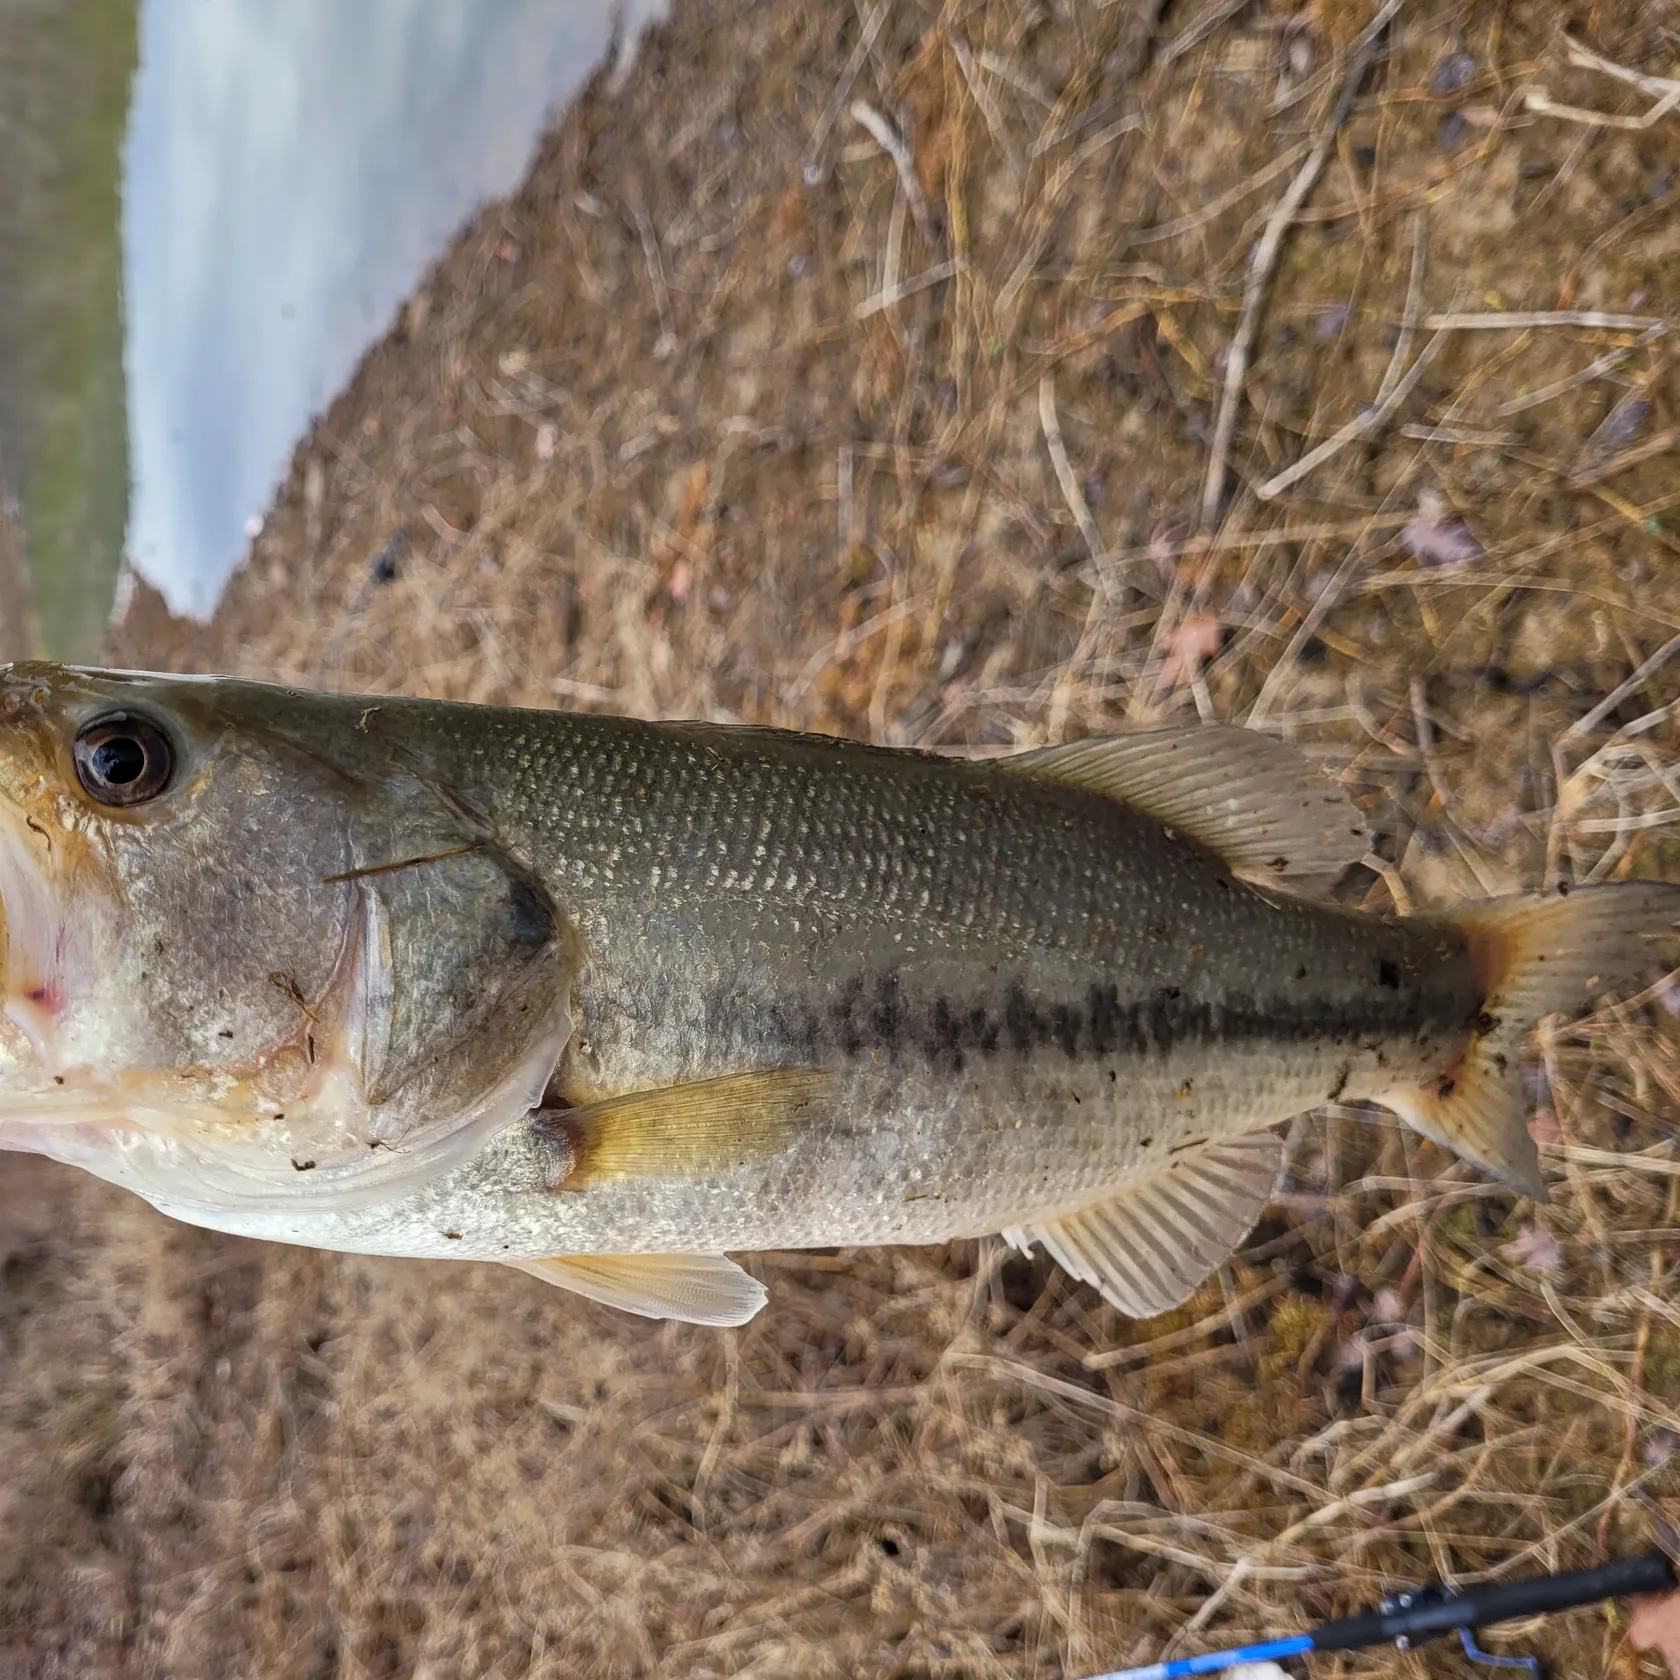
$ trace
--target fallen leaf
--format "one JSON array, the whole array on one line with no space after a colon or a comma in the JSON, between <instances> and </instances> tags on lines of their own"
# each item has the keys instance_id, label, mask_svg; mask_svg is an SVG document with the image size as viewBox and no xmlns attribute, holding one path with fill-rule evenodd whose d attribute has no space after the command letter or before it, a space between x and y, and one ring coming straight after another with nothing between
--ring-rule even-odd
<instances>
[{"instance_id":1,"label":"fallen leaf","mask_svg":"<svg viewBox=\"0 0 1680 1680\"><path fill-rule=\"evenodd\" d=\"M1158 682L1160 689L1169 690L1195 676L1203 661L1216 655L1222 646L1223 634L1219 619L1204 613L1189 613L1166 639L1167 655L1161 666Z\"/></svg>"},{"instance_id":2,"label":"fallen leaf","mask_svg":"<svg viewBox=\"0 0 1680 1680\"><path fill-rule=\"evenodd\" d=\"M1408 552L1423 564L1435 566L1459 565L1481 557L1486 552L1464 521L1451 516L1450 504L1439 491L1425 490L1419 493L1416 515L1402 526L1401 540Z\"/></svg>"},{"instance_id":3,"label":"fallen leaf","mask_svg":"<svg viewBox=\"0 0 1680 1680\"><path fill-rule=\"evenodd\" d=\"M1670 1593L1666 1595L1636 1598L1628 1634L1636 1648L1658 1652L1676 1680L1680 1680L1680 1593Z\"/></svg>"},{"instance_id":4,"label":"fallen leaf","mask_svg":"<svg viewBox=\"0 0 1680 1680\"><path fill-rule=\"evenodd\" d=\"M1561 1244L1555 1236L1541 1228L1530 1225L1522 1229L1513 1241L1502 1246L1501 1253L1515 1264L1536 1272L1561 1272L1566 1262Z\"/></svg>"},{"instance_id":5,"label":"fallen leaf","mask_svg":"<svg viewBox=\"0 0 1680 1680\"><path fill-rule=\"evenodd\" d=\"M1564 1141L1560 1123L1554 1109L1543 1107L1536 1110L1527 1123L1529 1133L1538 1145L1561 1146Z\"/></svg>"}]
</instances>

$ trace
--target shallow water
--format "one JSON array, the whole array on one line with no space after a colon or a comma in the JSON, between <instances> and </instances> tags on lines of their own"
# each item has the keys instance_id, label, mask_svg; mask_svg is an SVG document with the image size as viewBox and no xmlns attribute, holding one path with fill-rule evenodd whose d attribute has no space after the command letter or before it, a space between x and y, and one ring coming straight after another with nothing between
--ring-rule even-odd
<instances>
[{"instance_id":1,"label":"shallow water","mask_svg":"<svg viewBox=\"0 0 1680 1680\"><path fill-rule=\"evenodd\" d=\"M472 211L517 186L541 133L610 47L613 9L594 0L226 0L139 0L98 0L0 0L0 72L12 45L50 54L53 70L17 69L19 88L87 87L77 101L45 93L31 141L60 197L15 218L2 292L30 299L30 311L9 310L17 352L0 358L0 474L20 500L41 643L54 655L92 655L109 612L123 553L179 612L208 613L305 433ZM627 43L658 8L652 0L629 0L623 20ZM137 35L138 60L125 132L120 107ZM25 355L30 340L53 344L52 354Z\"/></svg>"},{"instance_id":2,"label":"shallow water","mask_svg":"<svg viewBox=\"0 0 1680 1680\"><path fill-rule=\"evenodd\" d=\"M293 0L146 0L141 13L140 62L125 161L124 229L129 423L135 481L127 541L132 562L181 612L208 612L312 416L322 410L471 211L518 185L542 128L600 59L611 34L611 9L592 0ZM651 6L631 7L629 39Z\"/></svg>"}]
</instances>

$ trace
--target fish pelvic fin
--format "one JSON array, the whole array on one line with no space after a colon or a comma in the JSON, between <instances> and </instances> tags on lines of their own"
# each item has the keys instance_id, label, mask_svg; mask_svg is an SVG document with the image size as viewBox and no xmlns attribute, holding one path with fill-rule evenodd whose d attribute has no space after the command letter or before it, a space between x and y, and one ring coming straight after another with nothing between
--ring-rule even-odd
<instances>
[{"instance_id":1,"label":"fish pelvic fin","mask_svg":"<svg viewBox=\"0 0 1680 1680\"><path fill-rule=\"evenodd\" d=\"M660 1253L639 1255L596 1255L507 1260L503 1263L599 1303L645 1317L680 1321L719 1328L740 1326L753 1318L768 1300L765 1286L724 1255Z\"/></svg>"},{"instance_id":2,"label":"fish pelvic fin","mask_svg":"<svg viewBox=\"0 0 1680 1680\"><path fill-rule=\"evenodd\" d=\"M1170 728L1037 749L998 761L998 768L1064 782L1108 795L1199 841L1219 855L1235 875L1254 884L1303 891L1329 886L1370 848L1362 814L1341 787L1297 746L1232 724Z\"/></svg>"},{"instance_id":3,"label":"fish pelvic fin","mask_svg":"<svg viewBox=\"0 0 1680 1680\"><path fill-rule=\"evenodd\" d=\"M533 1117L537 1130L553 1142L558 1153L549 1188L574 1192L613 1180L705 1176L737 1168L786 1149L798 1127L812 1119L835 1089L835 1075L816 1069L768 1068L619 1095L579 1108L537 1109Z\"/></svg>"},{"instance_id":4,"label":"fish pelvic fin","mask_svg":"<svg viewBox=\"0 0 1680 1680\"><path fill-rule=\"evenodd\" d=\"M1283 1141L1272 1132L1259 1132L1199 1150L1085 1210L1004 1230L1006 1241L1027 1252L1036 1241L1072 1276L1088 1283L1121 1312L1134 1319L1152 1318L1185 1302L1250 1232L1277 1185Z\"/></svg>"},{"instance_id":5,"label":"fish pelvic fin","mask_svg":"<svg viewBox=\"0 0 1680 1680\"><path fill-rule=\"evenodd\" d=\"M1680 885L1651 881L1601 884L1469 904L1441 919L1466 940L1484 998L1482 1010L1459 1057L1428 1084L1379 1094L1378 1100L1395 1109L1414 1128L1502 1182L1540 1202L1547 1199L1537 1146L1527 1126L1530 1103L1520 1078L1519 1056L1542 1018L1559 1013L1575 1013L1603 993L1661 968L1672 955L1680 912Z\"/></svg>"}]
</instances>

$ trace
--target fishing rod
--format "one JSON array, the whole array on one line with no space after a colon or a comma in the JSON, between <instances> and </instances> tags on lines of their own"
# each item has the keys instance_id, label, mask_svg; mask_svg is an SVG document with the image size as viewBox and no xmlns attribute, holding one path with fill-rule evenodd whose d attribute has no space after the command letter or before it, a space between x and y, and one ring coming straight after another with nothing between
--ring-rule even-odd
<instances>
[{"instance_id":1,"label":"fishing rod","mask_svg":"<svg viewBox=\"0 0 1680 1680\"><path fill-rule=\"evenodd\" d=\"M1476 1648L1471 1631L1504 1620L1553 1613L1614 1598L1674 1590L1675 1570L1665 1553L1656 1550L1593 1568L1459 1589L1438 1585L1407 1589L1384 1599L1377 1609L1323 1623L1303 1634L1106 1673L1092 1680L1181 1680L1237 1667L1310 1654L1394 1644L1401 1651L1456 1630L1472 1660L1500 1667L1524 1669L1536 1677L1541 1671L1537 1658L1493 1656Z\"/></svg>"}]
</instances>

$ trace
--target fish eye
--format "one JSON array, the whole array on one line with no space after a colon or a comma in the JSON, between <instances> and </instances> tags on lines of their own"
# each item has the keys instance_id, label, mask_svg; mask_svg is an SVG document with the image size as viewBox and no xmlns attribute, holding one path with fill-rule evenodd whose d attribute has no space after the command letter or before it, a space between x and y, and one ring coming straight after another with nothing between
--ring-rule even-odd
<instances>
[{"instance_id":1,"label":"fish eye","mask_svg":"<svg viewBox=\"0 0 1680 1680\"><path fill-rule=\"evenodd\" d=\"M173 775L175 755L169 738L158 726L141 717L120 713L103 716L84 725L75 739L73 754L77 777L88 796L106 806L127 807L147 802L165 791Z\"/></svg>"}]
</instances>

